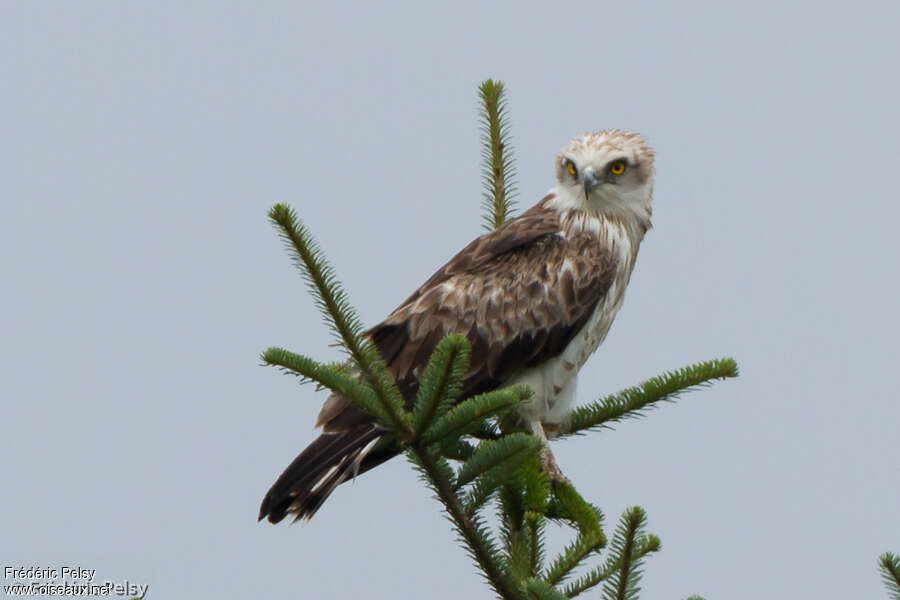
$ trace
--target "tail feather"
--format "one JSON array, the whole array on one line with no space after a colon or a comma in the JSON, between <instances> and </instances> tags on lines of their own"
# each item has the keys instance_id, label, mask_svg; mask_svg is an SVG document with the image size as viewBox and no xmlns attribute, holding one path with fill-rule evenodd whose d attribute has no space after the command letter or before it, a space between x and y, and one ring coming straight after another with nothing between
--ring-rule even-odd
<instances>
[{"instance_id":1,"label":"tail feather","mask_svg":"<svg viewBox=\"0 0 900 600\"><path fill-rule=\"evenodd\" d=\"M315 440L289 465L267 493L260 507L259 520L268 517L269 522L278 523L288 514L293 514L295 520L310 519L339 484L373 467L394 455L393 453L371 457L370 452L385 433L384 429L370 423L345 432L322 434Z\"/></svg>"}]
</instances>

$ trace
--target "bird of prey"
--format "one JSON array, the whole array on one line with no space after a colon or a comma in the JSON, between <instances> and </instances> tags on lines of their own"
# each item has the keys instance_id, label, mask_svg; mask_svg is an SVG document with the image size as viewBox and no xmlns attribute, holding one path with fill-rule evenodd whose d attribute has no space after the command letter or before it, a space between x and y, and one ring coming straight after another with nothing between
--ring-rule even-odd
<instances>
[{"instance_id":1,"label":"bird of prey","mask_svg":"<svg viewBox=\"0 0 900 600\"><path fill-rule=\"evenodd\" d=\"M623 300L641 241L651 226L651 203L654 175L654 153L641 135L614 129L585 133L569 141L555 158L556 186L533 207L490 232L475 239L433 275L382 322L367 332L389 367L407 403L411 406L428 360L439 341L450 332L464 334L472 344L471 363L463 383L462 398L511 384L528 384L535 394L517 413L524 425L543 439L566 419L574 400L577 372L606 336ZM398 450L375 445L387 431L348 399L332 393L322 408L317 421L323 432L288 466L263 499L259 516L276 524L289 514L296 519L310 519L339 484L395 456Z\"/></svg>"}]
</instances>

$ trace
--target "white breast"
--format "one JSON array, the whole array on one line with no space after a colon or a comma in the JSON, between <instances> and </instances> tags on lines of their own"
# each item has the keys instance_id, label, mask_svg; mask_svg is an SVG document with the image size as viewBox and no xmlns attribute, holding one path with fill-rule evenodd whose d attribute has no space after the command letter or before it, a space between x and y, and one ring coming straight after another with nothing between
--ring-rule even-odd
<instances>
[{"instance_id":1,"label":"white breast","mask_svg":"<svg viewBox=\"0 0 900 600\"><path fill-rule=\"evenodd\" d=\"M623 226L604 222L599 235L599 243L609 244L618 257L616 274L609 290L597 305L588 321L560 355L536 367L526 370L510 383L529 385L534 392L531 402L519 411L528 422L538 420L545 423L560 423L565 420L575 401L577 372L604 340L624 299L624 292L630 278L635 254L632 250L632 243Z\"/></svg>"}]
</instances>

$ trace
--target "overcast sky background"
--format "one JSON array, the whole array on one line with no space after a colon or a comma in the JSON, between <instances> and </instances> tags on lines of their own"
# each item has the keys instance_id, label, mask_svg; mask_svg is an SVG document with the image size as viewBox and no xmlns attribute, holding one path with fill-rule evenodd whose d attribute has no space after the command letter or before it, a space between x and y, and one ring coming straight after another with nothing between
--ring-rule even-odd
<instances>
[{"instance_id":1,"label":"overcast sky background","mask_svg":"<svg viewBox=\"0 0 900 600\"><path fill-rule=\"evenodd\" d=\"M278 344L328 361L340 356L265 215L271 204L289 201L315 233L366 323L375 324L481 229L476 85L489 76L508 85L522 208L532 205L554 184L553 156L572 135L615 126L644 132L658 153L653 228L645 239L623 308L606 342L581 372L578 400L587 402L668 369L709 358L735 356L742 374L610 431L559 443L553 448L565 472L613 525L627 505L643 505L664 549L646 563L643 598L885 598L875 559L884 551L900 552L900 404L897 399L898 210L900 3L785 3L764 1L726 7L719 3L568 2L537 8L511 3L400 4L375 8L336 3L26 2L3 4L2 33L4 194L0 233L3 290L0 557L4 566L80 566L97 569L97 579L151 584L148 598L489 598L490 593L409 465L399 458L339 489L310 525L257 524L258 503L276 476L315 435L311 425L325 395L259 364L259 352Z\"/></svg>"}]
</instances>

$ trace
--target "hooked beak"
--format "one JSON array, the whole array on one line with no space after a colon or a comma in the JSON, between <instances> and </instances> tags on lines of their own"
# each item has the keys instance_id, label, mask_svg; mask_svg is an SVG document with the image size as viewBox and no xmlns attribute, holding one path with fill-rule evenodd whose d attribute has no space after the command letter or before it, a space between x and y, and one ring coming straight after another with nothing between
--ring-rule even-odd
<instances>
[{"instance_id":1,"label":"hooked beak","mask_svg":"<svg viewBox=\"0 0 900 600\"><path fill-rule=\"evenodd\" d=\"M590 192L597 188L601 182L592 167L588 167L583 172L583 184L586 200L588 197Z\"/></svg>"}]
</instances>

